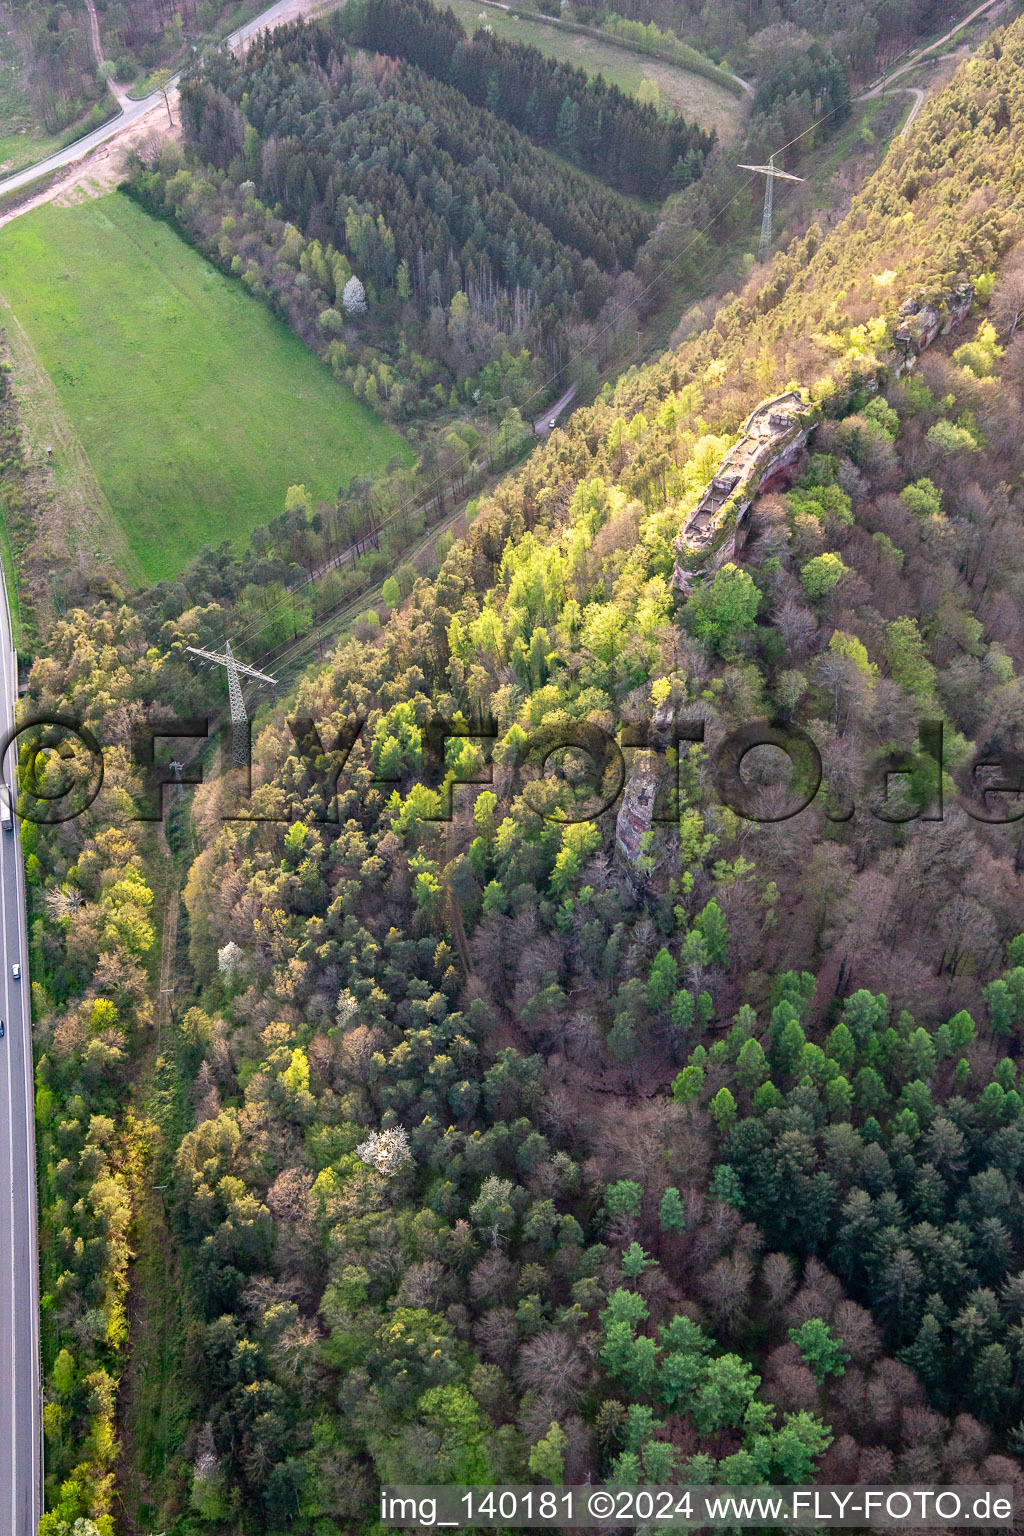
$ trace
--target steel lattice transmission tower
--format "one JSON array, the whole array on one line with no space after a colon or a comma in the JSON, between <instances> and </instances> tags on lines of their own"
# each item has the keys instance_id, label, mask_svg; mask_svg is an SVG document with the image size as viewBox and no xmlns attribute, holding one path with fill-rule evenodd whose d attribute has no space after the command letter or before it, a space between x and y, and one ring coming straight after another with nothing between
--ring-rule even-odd
<instances>
[{"instance_id":1,"label":"steel lattice transmission tower","mask_svg":"<svg viewBox=\"0 0 1024 1536\"><path fill-rule=\"evenodd\" d=\"M774 162L774 155L771 155L767 165L752 165L740 164L740 168L765 175L766 181L764 206L760 239L758 249L758 261L764 261L770 252L772 240L773 188L775 179L780 178L800 183L804 178L796 176L776 168Z\"/></svg>"},{"instance_id":2,"label":"steel lattice transmission tower","mask_svg":"<svg viewBox=\"0 0 1024 1536\"><path fill-rule=\"evenodd\" d=\"M223 654L188 645L185 649L207 661L224 666L227 673L230 711L232 724L232 764L234 768L247 767L249 763L249 744L248 719L240 682L240 675L252 678L261 683L276 686L277 680L264 673L239 662L234 655L228 640Z\"/></svg>"}]
</instances>

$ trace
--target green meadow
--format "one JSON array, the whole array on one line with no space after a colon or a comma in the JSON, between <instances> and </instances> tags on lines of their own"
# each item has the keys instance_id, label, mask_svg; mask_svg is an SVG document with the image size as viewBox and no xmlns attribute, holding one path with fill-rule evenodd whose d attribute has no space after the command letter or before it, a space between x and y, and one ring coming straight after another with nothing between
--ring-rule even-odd
<instances>
[{"instance_id":1,"label":"green meadow","mask_svg":"<svg viewBox=\"0 0 1024 1536\"><path fill-rule=\"evenodd\" d=\"M354 475L382 471L392 458L413 459L407 443L350 392L268 309L123 194L115 193L67 207L44 206L0 229L0 285L54 386L133 554L150 582L173 576L206 544L242 540L249 531L282 512L287 487L302 482L316 499L332 498Z\"/></svg>"}]
</instances>

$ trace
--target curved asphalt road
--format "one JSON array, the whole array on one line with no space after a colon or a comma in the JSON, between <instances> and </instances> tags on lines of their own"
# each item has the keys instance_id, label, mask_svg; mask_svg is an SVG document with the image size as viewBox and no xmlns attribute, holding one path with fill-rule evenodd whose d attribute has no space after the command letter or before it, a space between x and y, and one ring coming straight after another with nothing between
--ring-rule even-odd
<instances>
[{"instance_id":1,"label":"curved asphalt road","mask_svg":"<svg viewBox=\"0 0 1024 1536\"><path fill-rule=\"evenodd\" d=\"M42 1453L34 1103L30 1001L24 882L17 819L12 830L0 830L0 1014L6 1026L0 1042L0 1530L15 1536L34 1536L41 1513ZM5 586L0 592L0 734L13 727L17 669ZM6 753L2 778L11 784L14 752ZM15 960L21 964L21 980L13 980L10 967Z\"/></svg>"},{"instance_id":2,"label":"curved asphalt road","mask_svg":"<svg viewBox=\"0 0 1024 1536\"><path fill-rule=\"evenodd\" d=\"M163 101L163 91L155 91L136 102L117 93L123 105L120 113L105 124L65 148L21 171L0 180L0 196L25 186L84 157L94 148L119 134L124 128L150 112ZM256 33L284 19L294 19L296 12L295 0L279 0L273 5L230 35L224 42L232 48L246 41ZM169 82L169 88L177 84L178 75Z\"/></svg>"},{"instance_id":3,"label":"curved asphalt road","mask_svg":"<svg viewBox=\"0 0 1024 1536\"><path fill-rule=\"evenodd\" d=\"M545 410L540 418L534 422L534 433L541 436L547 435L558 418L572 401L577 392L577 386L573 383L559 400Z\"/></svg>"}]
</instances>

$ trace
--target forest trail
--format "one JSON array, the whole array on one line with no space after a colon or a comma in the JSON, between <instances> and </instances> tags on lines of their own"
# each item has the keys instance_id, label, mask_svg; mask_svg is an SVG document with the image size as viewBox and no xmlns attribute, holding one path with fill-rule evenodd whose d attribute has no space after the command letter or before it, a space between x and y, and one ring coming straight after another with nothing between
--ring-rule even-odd
<instances>
[{"instance_id":1,"label":"forest trail","mask_svg":"<svg viewBox=\"0 0 1024 1536\"><path fill-rule=\"evenodd\" d=\"M162 928L160 977L156 1011L157 1031L157 1049L159 1052L163 1027L171 1022L171 997L173 990L179 914L181 893L173 876L172 853L166 837L165 825L162 819L157 825L157 836L161 851L172 873L167 889Z\"/></svg>"},{"instance_id":2,"label":"forest trail","mask_svg":"<svg viewBox=\"0 0 1024 1536\"><path fill-rule=\"evenodd\" d=\"M926 92L919 87L903 86L899 86L881 93L886 96L907 93L912 94L915 98L910 111L896 137L903 137L909 130L924 104L926 97Z\"/></svg>"},{"instance_id":3,"label":"forest trail","mask_svg":"<svg viewBox=\"0 0 1024 1536\"><path fill-rule=\"evenodd\" d=\"M947 43L963 28L983 14L1003 4L1005 0L983 0L983 2L958 22L936 41L914 51L904 63L890 73L886 74L858 96L856 100L867 100L887 93L899 77L913 69L930 54Z\"/></svg>"},{"instance_id":4,"label":"forest trail","mask_svg":"<svg viewBox=\"0 0 1024 1536\"><path fill-rule=\"evenodd\" d=\"M90 33L93 52L100 77L106 79L107 87L117 100L123 113L131 99L126 92L117 84L112 75L105 75L104 66L106 62L104 58L97 14L93 0L85 0L90 20Z\"/></svg>"},{"instance_id":5,"label":"forest trail","mask_svg":"<svg viewBox=\"0 0 1024 1536\"><path fill-rule=\"evenodd\" d=\"M163 1058L172 1022L171 998L174 990L181 888L163 818L155 827L157 849L166 874L160 889L163 902L159 978L153 1028L140 1062L132 1103L143 1150L140 1171L133 1191L132 1258L128 1273L128 1306L132 1346L119 1387L117 1412L119 1451L116 1476L122 1528L126 1536L145 1536L153 1527L140 1513L155 1501L154 1485L180 1429L182 1385L178 1377L182 1334L182 1279L168 1225L165 1198L168 1146L154 1108L159 1099Z\"/></svg>"},{"instance_id":6,"label":"forest trail","mask_svg":"<svg viewBox=\"0 0 1024 1536\"><path fill-rule=\"evenodd\" d=\"M917 119L928 94L924 88L907 85L893 85L896 80L926 62L936 63L942 60L960 57L958 53L942 53L933 60L928 57L946 44L965 27L984 13L1001 8L1006 0L984 0L969 15L957 23L938 40L914 51L907 60L890 73L881 78L855 99L861 101L906 92L912 94L915 98L910 111L897 136L904 137Z\"/></svg>"}]
</instances>

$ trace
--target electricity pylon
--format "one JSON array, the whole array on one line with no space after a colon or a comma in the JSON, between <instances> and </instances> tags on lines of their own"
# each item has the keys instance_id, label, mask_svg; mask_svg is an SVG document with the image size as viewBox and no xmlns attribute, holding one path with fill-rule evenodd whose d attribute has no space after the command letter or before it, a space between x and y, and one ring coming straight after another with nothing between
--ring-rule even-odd
<instances>
[{"instance_id":1,"label":"electricity pylon","mask_svg":"<svg viewBox=\"0 0 1024 1536\"><path fill-rule=\"evenodd\" d=\"M266 674L237 661L231 649L230 641L227 641L224 655L203 648L187 646L186 650L208 661L224 666L227 672L230 710L232 725L232 763L234 768L247 767L249 763L249 746L248 719L240 683L240 674L253 678L262 683L276 686L276 680Z\"/></svg>"},{"instance_id":2,"label":"electricity pylon","mask_svg":"<svg viewBox=\"0 0 1024 1536\"><path fill-rule=\"evenodd\" d=\"M771 155L767 165L750 165L742 164L738 167L766 175L765 197L760 238L758 249L758 261L764 261L770 252L772 241L773 187L775 178L781 178L800 183L805 179L775 168L774 155Z\"/></svg>"}]
</instances>

